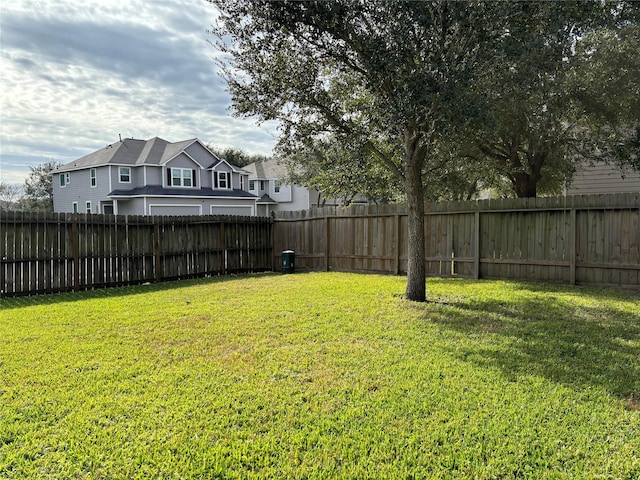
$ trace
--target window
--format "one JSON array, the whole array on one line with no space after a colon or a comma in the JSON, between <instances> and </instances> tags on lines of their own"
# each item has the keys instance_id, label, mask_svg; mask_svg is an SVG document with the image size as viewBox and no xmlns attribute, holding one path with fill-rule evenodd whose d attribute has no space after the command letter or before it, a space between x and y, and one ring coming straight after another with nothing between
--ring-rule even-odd
<instances>
[{"instance_id":1,"label":"window","mask_svg":"<svg viewBox=\"0 0 640 480\"><path fill-rule=\"evenodd\" d=\"M88 214L92 213L92 208L91 201L87 201L86 204L86 213Z\"/></svg>"},{"instance_id":2,"label":"window","mask_svg":"<svg viewBox=\"0 0 640 480\"><path fill-rule=\"evenodd\" d=\"M131 181L131 171L130 167L120 167L119 170L119 179L120 183L130 183Z\"/></svg>"},{"instance_id":3,"label":"window","mask_svg":"<svg viewBox=\"0 0 640 480\"><path fill-rule=\"evenodd\" d=\"M217 172L216 180L216 184L215 187L221 189L231 189L231 176L230 172Z\"/></svg>"},{"instance_id":4,"label":"window","mask_svg":"<svg viewBox=\"0 0 640 480\"><path fill-rule=\"evenodd\" d=\"M97 181L96 170L97 169L93 168L91 169L90 170L90 183L92 188L95 188L97 185Z\"/></svg>"},{"instance_id":5,"label":"window","mask_svg":"<svg viewBox=\"0 0 640 480\"><path fill-rule=\"evenodd\" d=\"M240 176L240 189L244 191L245 190L246 182L246 178L244 176Z\"/></svg>"},{"instance_id":6,"label":"window","mask_svg":"<svg viewBox=\"0 0 640 480\"><path fill-rule=\"evenodd\" d=\"M275 180L274 185L274 192L279 194L281 186L281 182L279 180Z\"/></svg>"},{"instance_id":7,"label":"window","mask_svg":"<svg viewBox=\"0 0 640 480\"><path fill-rule=\"evenodd\" d=\"M249 183L249 190L254 191L255 191L256 187L256 181L254 180L250 180Z\"/></svg>"},{"instance_id":8,"label":"window","mask_svg":"<svg viewBox=\"0 0 640 480\"><path fill-rule=\"evenodd\" d=\"M176 186L191 187L195 185L193 179L194 175L194 171L190 169L176 168L172 168L171 171L170 182L171 186Z\"/></svg>"},{"instance_id":9,"label":"window","mask_svg":"<svg viewBox=\"0 0 640 480\"><path fill-rule=\"evenodd\" d=\"M64 187L68 184L71 182L69 182L70 178L70 174L68 173L61 173L59 178L60 186L60 187Z\"/></svg>"},{"instance_id":10,"label":"window","mask_svg":"<svg viewBox=\"0 0 640 480\"><path fill-rule=\"evenodd\" d=\"M266 181L262 180L260 182L260 190L266 190Z\"/></svg>"},{"instance_id":11,"label":"window","mask_svg":"<svg viewBox=\"0 0 640 480\"><path fill-rule=\"evenodd\" d=\"M72 207L73 214L74 213L79 213L78 202L73 202Z\"/></svg>"}]
</instances>

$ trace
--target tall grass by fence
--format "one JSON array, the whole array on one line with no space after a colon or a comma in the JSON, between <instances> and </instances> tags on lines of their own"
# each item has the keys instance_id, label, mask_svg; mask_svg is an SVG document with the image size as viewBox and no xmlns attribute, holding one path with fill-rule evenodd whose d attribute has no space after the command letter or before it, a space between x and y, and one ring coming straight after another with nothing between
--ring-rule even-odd
<instances>
[{"instance_id":1,"label":"tall grass by fence","mask_svg":"<svg viewBox=\"0 0 640 480\"><path fill-rule=\"evenodd\" d=\"M272 219L253 217L208 216L164 217L3 212L0 216L0 288L3 296L9 296L95 288L210 275L273 270Z\"/></svg>"},{"instance_id":2,"label":"tall grass by fence","mask_svg":"<svg viewBox=\"0 0 640 480\"><path fill-rule=\"evenodd\" d=\"M428 275L441 276L456 275L475 278L523 279L559 283L613 285L640 288L640 193L629 194L495 200L464 202L430 203L426 205L426 265ZM321 208L303 212L282 212L277 214L274 226L274 247L276 254L287 249L295 250L296 269L382 272L399 274L406 273L407 263L407 213L404 205L356 206L347 209Z\"/></svg>"}]
</instances>

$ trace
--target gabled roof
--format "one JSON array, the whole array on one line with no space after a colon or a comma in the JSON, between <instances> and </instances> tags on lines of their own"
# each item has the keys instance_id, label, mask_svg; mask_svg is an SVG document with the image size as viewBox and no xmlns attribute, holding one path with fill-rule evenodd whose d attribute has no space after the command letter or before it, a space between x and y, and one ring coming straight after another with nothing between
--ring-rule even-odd
<instances>
[{"instance_id":1,"label":"gabled roof","mask_svg":"<svg viewBox=\"0 0 640 480\"><path fill-rule=\"evenodd\" d=\"M196 138L173 143L157 137L147 140L128 138L108 145L104 148L61 166L56 171L67 171L107 165L161 165L175 157L195 142L200 141ZM217 164L220 160L212 153L212 157Z\"/></svg>"},{"instance_id":2,"label":"gabled roof","mask_svg":"<svg viewBox=\"0 0 640 480\"><path fill-rule=\"evenodd\" d=\"M256 203L261 204L277 204L277 202L271 198L268 194L264 193L256 202Z\"/></svg>"},{"instance_id":3,"label":"gabled roof","mask_svg":"<svg viewBox=\"0 0 640 480\"><path fill-rule=\"evenodd\" d=\"M274 158L259 162L255 162L249 165L243 167L244 170L250 173L250 177L254 177L258 179L264 179L285 178L287 174L287 169L285 165L282 165Z\"/></svg>"}]
</instances>

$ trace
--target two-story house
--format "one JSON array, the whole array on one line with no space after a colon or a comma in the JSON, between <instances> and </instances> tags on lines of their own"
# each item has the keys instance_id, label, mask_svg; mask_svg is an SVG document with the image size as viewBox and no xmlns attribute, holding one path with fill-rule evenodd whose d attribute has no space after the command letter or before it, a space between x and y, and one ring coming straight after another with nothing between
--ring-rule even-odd
<instances>
[{"instance_id":1,"label":"two-story house","mask_svg":"<svg viewBox=\"0 0 640 480\"><path fill-rule=\"evenodd\" d=\"M54 212L64 212L145 215L192 215L207 214L256 215L256 196L248 191L248 173L218 157L197 139L192 139L173 143L157 137L148 140L126 138L64 165L53 172L53 186Z\"/></svg>"},{"instance_id":2,"label":"two-story house","mask_svg":"<svg viewBox=\"0 0 640 480\"><path fill-rule=\"evenodd\" d=\"M253 163L242 168L249 173L249 192L257 196L257 215L267 216L276 211L289 211L304 210L321 205L326 206L340 205L343 203L335 199L326 199L316 190L304 186L288 184L283 181L286 177L286 167L278 163L277 159L270 159L265 161Z\"/></svg>"}]
</instances>

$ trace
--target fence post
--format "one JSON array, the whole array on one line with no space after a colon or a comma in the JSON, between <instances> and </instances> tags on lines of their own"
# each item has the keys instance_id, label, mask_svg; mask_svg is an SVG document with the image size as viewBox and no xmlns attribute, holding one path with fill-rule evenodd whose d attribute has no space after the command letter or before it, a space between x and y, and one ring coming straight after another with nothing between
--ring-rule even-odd
<instances>
[{"instance_id":1,"label":"fence post","mask_svg":"<svg viewBox=\"0 0 640 480\"><path fill-rule=\"evenodd\" d=\"M397 213L394 215L395 219L394 225L395 229L396 241L395 250L396 248L395 257L395 274L400 276L400 257L401 253L400 222L400 215ZM396 211L397 212L397 208Z\"/></svg>"},{"instance_id":2,"label":"fence post","mask_svg":"<svg viewBox=\"0 0 640 480\"><path fill-rule=\"evenodd\" d=\"M325 271L329 272L330 268L330 243L331 239L330 228L330 223L329 216L326 214L324 218L326 223L325 228L326 235L325 244Z\"/></svg>"},{"instance_id":3,"label":"fence post","mask_svg":"<svg viewBox=\"0 0 640 480\"><path fill-rule=\"evenodd\" d=\"M576 266L577 232L576 217L577 217L575 208L571 208L570 213L570 222L569 257L569 281L570 285L576 285Z\"/></svg>"},{"instance_id":4,"label":"fence post","mask_svg":"<svg viewBox=\"0 0 640 480\"><path fill-rule=\"evenodd\" d=\"M75 291L79 289L80 279L80 264L79 241L79 230L77 214L72 217L71 234L71 246L73 262L73 290Z\"/></svg>"},{"instance_id":5,"label":"fence post","mask_svg":"<svg viewBox=\"0 0 640 480\"><path fill-rule=\"evenodd\" d=\"M163 276L162 265L161 253L160 248L160 217L154 217L154 237L153 244L155 263L155 270L154 275L155 281L160 282Z\"/></svg>"},{"instance_id":6,"label":"fence post","mask_svg":"<svg viewBox=\"0 0 640 480\"><path fill-rule=\"evenodd\" d=\"M476 202L476 210L474 214L475 218L474 233L474 261L473 274L475 280L480 278L480 220L480 213Z\"/></svg>"}]
</instances>

